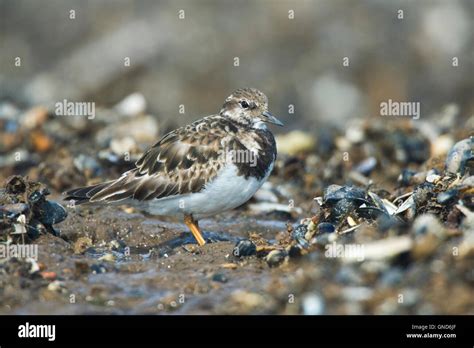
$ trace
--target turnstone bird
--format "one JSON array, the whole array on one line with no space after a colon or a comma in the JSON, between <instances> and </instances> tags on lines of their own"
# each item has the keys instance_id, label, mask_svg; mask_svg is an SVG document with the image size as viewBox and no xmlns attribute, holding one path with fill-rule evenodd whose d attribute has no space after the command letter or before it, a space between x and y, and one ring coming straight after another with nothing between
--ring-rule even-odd
<instances>
[{"instance_id":1,"label":"turnstone bird","mask_svg":"<svg viewBox=\"0 0 474 348\"><path fill-rule=\"evenodd\" d=\"M268 177L272 170L277 154L275 141L272 134L267 128L267 123L284 125L268 111L268 101L266 95L254 88L237 89L226 99L218 115L207 116L188 125L177 129L165 135L154 145L146 151L136 163L134 168L122 174L118 179L91 186L78 188L66 192L66 199L71 200L78 204L88 203L103 204L131 204L153 215L182 215L186 224L194 236L199 245L204 245L205 241L198 226L198 219L238 207L250 199Z\"/></svg>"}]
</instances>

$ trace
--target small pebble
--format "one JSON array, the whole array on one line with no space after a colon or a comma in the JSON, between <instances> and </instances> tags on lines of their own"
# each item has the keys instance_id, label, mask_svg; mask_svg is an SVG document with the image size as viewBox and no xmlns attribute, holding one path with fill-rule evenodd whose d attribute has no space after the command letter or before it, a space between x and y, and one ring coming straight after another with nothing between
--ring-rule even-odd
<instances>
[{"instance_id":1,"label":"small pebble","mask_svg":"<svg viewBox=\"0 0 474 348\"><path fill-rule=\"evenodd\" d=\"M455 189L452 189L444 192L440 192L437 196L437 202L441 204L447 204L456 200L458 196L459 192L459 191Z\"/></svg>"},{"instance_id":2,"label":"small pebble","mask_svg":"<svg viewBox=\"0 0 474 348\"><path fill-rule=\"evenodd\" d=\"M223 263L225 264L221 264L220 267L226 269L237 269L238 267L238 265L234 263Z\"/></svg>"},{"instance_id":3,"label":"small pebble","mask_svg":"<svg viewBox=\"0 0 474 348\"><path fill-rule=\"evenodd\" d=\"M228 279L225 274L221 273L215 273L211 278L212 281L223 283L227 283Z\"/></svg>"}]
</instances>

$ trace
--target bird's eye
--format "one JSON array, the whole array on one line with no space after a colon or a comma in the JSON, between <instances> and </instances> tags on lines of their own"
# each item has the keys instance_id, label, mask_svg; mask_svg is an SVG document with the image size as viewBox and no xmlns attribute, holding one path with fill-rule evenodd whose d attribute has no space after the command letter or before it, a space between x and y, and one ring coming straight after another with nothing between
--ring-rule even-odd
<instances>
[{"instance_id":1,"label":"bird's eye","mask_svg":"<svg viewBox=\"0 0 474 348\"><path fill-rule=\"evenodd\" d=\"M249 108L249 105L247 101L245 100L244 100L240 101L240 103L241 107L245 109Z\"/></svg>"}]
</instances>

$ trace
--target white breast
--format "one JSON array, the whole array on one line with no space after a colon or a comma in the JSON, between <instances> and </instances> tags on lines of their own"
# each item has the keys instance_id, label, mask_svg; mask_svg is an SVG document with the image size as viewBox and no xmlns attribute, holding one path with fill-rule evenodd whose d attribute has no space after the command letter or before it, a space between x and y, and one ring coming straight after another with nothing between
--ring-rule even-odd
<instances>
[{"instance_id":1,"label":"white breast","mask_svg":"<svg viewBox=\"0 0 474 348\"><path fill-rule=\"evenodd\" d=\"M230 163L223 169L219 173L215 179L207 184L201 192L170 197L154 200L148 203L146 210L150 213L156 215L169 215L192 214L196 218L217 214L223 211L235 208L249 200L265 181L273 168L273 163L269 168L265 176L262 180L258 180L254 177L250 177L246 179L242 176L238 176L238 172L237 168L234 164Z\"/></svg>"}]
</instances>

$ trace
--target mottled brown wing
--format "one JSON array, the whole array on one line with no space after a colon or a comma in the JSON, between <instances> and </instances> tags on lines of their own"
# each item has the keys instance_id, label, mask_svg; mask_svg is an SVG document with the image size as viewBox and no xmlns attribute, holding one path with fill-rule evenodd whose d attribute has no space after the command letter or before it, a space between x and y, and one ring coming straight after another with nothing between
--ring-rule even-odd
<instances>
[{"instance_id":1,"label":"mottled brown wing","mask_svg":"<svg viewBox=\"0 0 474 348\"><path fill-rule=\"evenodd\" d=\"M234 133L231 125L220 116L210 116L169 133L148 150L144 154L136 163L136 168L124 174L118 179L92 196L90 202L103 201L114 202L132 198L140 201L190 193L199 192L205 184L213 179L224 164L225 159L219 150L233 142Z\"/></svg>"}]
</instances>

